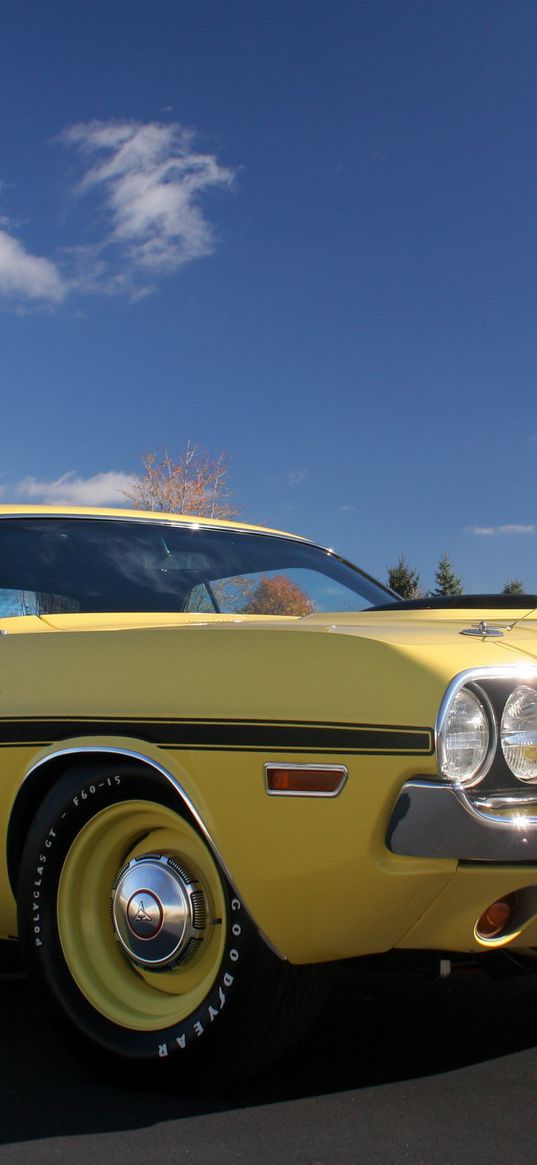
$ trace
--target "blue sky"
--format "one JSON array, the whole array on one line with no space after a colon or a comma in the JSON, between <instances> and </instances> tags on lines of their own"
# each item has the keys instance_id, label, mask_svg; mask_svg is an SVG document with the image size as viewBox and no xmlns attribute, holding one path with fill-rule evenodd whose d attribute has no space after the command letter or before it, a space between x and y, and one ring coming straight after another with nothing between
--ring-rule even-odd
<instances>
[{"instance_id":1,"label":"blue sky","mask_svg":"<svg viewBox=\"0 0 537 1165\"><path fill-rule=\"evenodd\" d=\"M431 587L438 558L446 551L468 590L500 590L508 577L521 577L529 591L537 591L537 506L534 465L537 454L537 218L537 6L530 0L187 0L46 0L9 0L3 8L0 53L0 378L2 405L1 500L121 503L120 487L140 469L141 454L164 446L178 458L187 441L230 454L234 497L244 519L295 530L336 548L381 578L401 553L420 571L423 587Z\"/></svg>"}]
</instances>

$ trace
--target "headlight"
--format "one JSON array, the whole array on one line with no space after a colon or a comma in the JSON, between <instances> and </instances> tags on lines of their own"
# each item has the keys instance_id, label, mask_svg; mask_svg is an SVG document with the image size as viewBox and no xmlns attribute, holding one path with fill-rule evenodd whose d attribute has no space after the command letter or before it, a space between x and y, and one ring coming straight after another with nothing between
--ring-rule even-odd
<instances>
[{"instance_id":1,"label":"headlight","mask_svg":"<svg viewBox=\"0 0 537 1165\"><path fill-rule=\"evenodd\" d=\"M477 783L485 774L481 770L489 752L490 736L489 720L484 705L475 693L467 688L460 688L451 701L442 722L438 739L438 754L441 771L444 776L463 785L471 785Z\"/></svg>"},{"instance_id":2,"label":"headlight","mask_svg":"<svg viewBox=\"0 0 537 1165\"><path fill-rule=\"evenodd\" d=\"M506 702L501 721L500 736L503 753L508 766L518 779L531 781L537 779L537 691L525 685L520 685L511 694Z\"/></svg>"}]
</instances>

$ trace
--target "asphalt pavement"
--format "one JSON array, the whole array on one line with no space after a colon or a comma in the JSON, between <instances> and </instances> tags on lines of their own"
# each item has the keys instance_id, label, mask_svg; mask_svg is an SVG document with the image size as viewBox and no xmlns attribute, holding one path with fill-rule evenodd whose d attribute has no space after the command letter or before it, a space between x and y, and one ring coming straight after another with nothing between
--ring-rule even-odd
<instances>
[{"instance_id":1,"label":"asphalt pavement","mask_svg":"<svg viewBox=\"0 0 537 1165\"><path fill-rule=\"evenodd\" d=\"M370 1165L460 1165L510 1161L508 1165L536 1165L535 1114L537 1073L537 975L498 981L470 971L445 982L388 975L360 980L349 970L341 970L334 996L314 1030L287 1059L251 1081L201 1094L164 1093L141 1077L136 1088L119 1078L111 1080L76 1057L57 1037L37 1001L31 984L6 963L0 975L0 1021L3 1035L2 1086L0 1101L0 1165L83 1165L87 1162L210 1165Z\"/></svg>"}]
</instances>

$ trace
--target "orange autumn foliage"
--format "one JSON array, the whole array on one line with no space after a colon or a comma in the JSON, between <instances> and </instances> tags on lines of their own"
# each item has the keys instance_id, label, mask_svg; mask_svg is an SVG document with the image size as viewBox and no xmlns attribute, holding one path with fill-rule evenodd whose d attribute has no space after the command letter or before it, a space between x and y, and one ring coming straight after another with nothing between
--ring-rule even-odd
<instances>
[{"instance_id":1,"label":"orange autumn foliage","mask_svg":"<svg viewBox=\"0 0 537 1165\"><path fill-rule=\"evenodd\" d=\"M266 576L262 577L252 593L248 602L242 609L242 614L256 614L302 616L313 613L315 609L314 605L302 588L284 574L271 577Z\"/></svg>"}]
</instances>

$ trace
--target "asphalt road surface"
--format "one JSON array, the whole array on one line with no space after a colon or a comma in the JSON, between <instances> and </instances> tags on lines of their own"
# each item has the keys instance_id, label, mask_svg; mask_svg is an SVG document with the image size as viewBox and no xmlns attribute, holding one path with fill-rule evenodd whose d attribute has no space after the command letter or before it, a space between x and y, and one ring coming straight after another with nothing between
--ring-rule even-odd
<instances>
[{"instance_id":1,"label":"asphalt road surface","mask_svg":"<svg viewBox=\"0 0 537 1165\"><path fill-rule=\"evenodd\" d=\"M59 1043L43 1016L28 980L9 971L5 964L0 976L0 1019L3 1036L2 1085L0 1096L0 1165L98 1163L220 1165L370 1165L450 1165L507 1162L511 1165L536 1165L537 1053L537 976L495 981L470 971L444 983L388 976L358 982L348 970L340 974L337 992L310 1036L281 1064L243 1084L200 1095L174 1095L156 1091L147 1078L135 1090L120 1079L107 1080Z\"/></svg>"}]
</instances>

